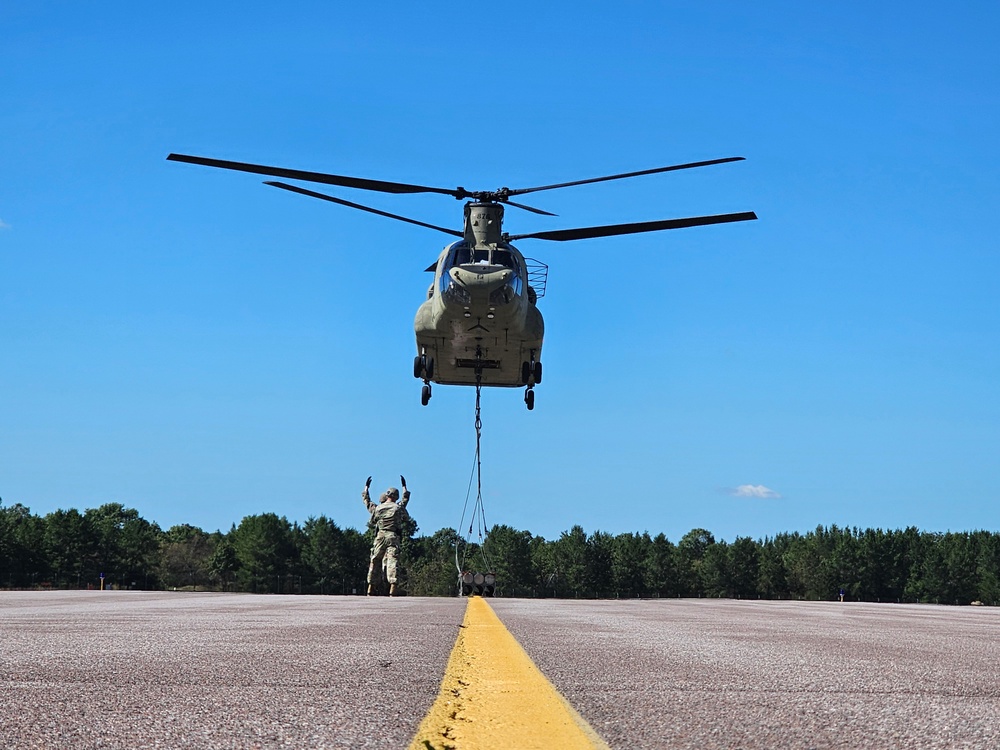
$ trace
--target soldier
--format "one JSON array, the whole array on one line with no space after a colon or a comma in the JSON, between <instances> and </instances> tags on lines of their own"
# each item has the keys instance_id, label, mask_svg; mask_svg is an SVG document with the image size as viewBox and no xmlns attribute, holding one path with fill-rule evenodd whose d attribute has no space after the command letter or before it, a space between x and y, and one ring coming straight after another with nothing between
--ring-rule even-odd
<instances>
[{"instance_id":1,"label":"soldier","mask_svg":"<svg viewBox=\"0 0 1000 750\"><path fill-rule=\"evenodd\" d=\"M395 596L397 587L396 568L402 525L408 515L406 509L410 496L404 477L400 475L403 490L402 501L398 489L391 487L381 495L379 504L372 502L369 495L369 488L372 480L369 476L362 493L363 500L370 514L376 530L376 534L370 557L370 564L367 580L367 595L373 595L373 580L377 579L384 560L386 577L390 585L389 596Z\"/></svg>"}]
</instances>

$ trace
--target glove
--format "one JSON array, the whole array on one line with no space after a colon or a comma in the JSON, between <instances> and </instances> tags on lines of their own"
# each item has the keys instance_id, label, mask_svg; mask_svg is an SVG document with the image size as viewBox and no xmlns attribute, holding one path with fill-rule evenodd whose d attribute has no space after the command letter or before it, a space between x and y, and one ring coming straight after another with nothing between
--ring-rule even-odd
<instances>
[{"instance_id":1,"label":"glove","mask_svg":"<svg viewBox=\"0 0 1000 750\"><path fill-rule=\"evenodd\" d=\"M370 476L366 479L365 487L366 491L370 486L372 481L372 477Z\"/></svg>"},{"instance_id":2,"label":"glove","mask_svg":"<svg viewBox=\"0 0 1000 750\"><path fill-rule=\"evenodd\" d=\"M406 483L405 478L402 474L401 476L400 474L401 484L404 490L406 489Z\"/></svg>"}]
</instances>

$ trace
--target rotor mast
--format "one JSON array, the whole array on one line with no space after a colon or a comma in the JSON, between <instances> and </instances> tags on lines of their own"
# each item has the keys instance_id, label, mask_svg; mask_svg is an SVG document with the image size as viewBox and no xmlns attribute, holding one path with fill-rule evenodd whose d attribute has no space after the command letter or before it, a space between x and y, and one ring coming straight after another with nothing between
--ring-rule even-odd
<instances>
[{"instance_id":1,"label":"rotor mast","mask_svg":"<svg viewBox=\"0 0 1000 750\"><path fill-rule=\"evenodd\" d=\"M464 217L464 239L469 243L470 247L484 248L488 246L495 246L502 241L502 225L504 209L500 203L485 201L487 202L470 202L465 204Z\"/></svg>"}]
</instances>

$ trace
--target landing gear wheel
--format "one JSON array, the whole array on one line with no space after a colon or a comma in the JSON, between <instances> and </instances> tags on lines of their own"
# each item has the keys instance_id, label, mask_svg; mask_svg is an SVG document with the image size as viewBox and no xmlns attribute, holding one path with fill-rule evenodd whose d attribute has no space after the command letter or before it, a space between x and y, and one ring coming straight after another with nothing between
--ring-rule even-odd
<instances>
[{"instance_id":1,"label":"landing gear wheel","mask_svg":"<svg viewBox=\"0 0 1000 750\"><path fill-rule=\"evenodd\" d=\"M426 407L431 397L431 388L429 384L425 384L422 388L421 395L421 404Z\"/></svg>"},{"instance_id":2,"label":"landing gear wheel","mask_svg":"<svg viewBox=\"0 0 1000 750\"><path fill-rule=\"evenodd\" d=\"M521 373L522 384L527 385L529 384L531 373L531 367L529 362L525 361L526 362L522 362Z\"/></svg>"},{"instance_id":3,"label":"landing gear wheel","mask_svg":"<svg viewBox=\"0 0 1000 750\"><path fill-rule=\"evenodd\" d=\"M434 368L434 359L427 356L424 352L414 358L414 378L423 379L425 383L433 378Z\"/></svg>"},{"instance_id":4,"label":"landing gear wheel","mask_svg":"<svg viewBox=\"0 0 1000 750\"><path fill-rule=\"evenodd\" d=\"M534 391L530 389L526 391L524 399L528 410L533 410L534 406Z\"/></svg>"},{"instance_id":5,"label":"landing gear wheel","mask_svg":"<svg viewBox=\"0 0 1000 750\"><path fill-rule=\"evenodd\" d=\"M542 381L542 366L541 362L534 362L534 382L539 385Z\"/></svg>"}]
</instances>

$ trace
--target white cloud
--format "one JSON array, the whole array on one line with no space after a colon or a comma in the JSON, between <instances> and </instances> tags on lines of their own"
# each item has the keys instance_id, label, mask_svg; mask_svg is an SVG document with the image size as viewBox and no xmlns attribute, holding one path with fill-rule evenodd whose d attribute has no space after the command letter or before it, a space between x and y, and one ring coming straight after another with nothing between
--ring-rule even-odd
<instances>
[{"instance_id":1,"label":"white cloud","mask_svg":"<svg viewBox=\"0 0 1000 750\"><path fill-rule=\"evenodd\" d=\"M0 230L9 229L10 225L6 223L1 219L0 220Z\"/></svg>"},{"instance_id":2,"label":"white cloud","mask_svg":"<svg viewBox=\"0 0 1000 750\"><path fill-rule=\"evenodd\" d=\"M745 484L729 490L729 494L735 497L752 498L771 499L782 498L779 493L763 485L755 485Z\"/></svg>"}]
</instances>

